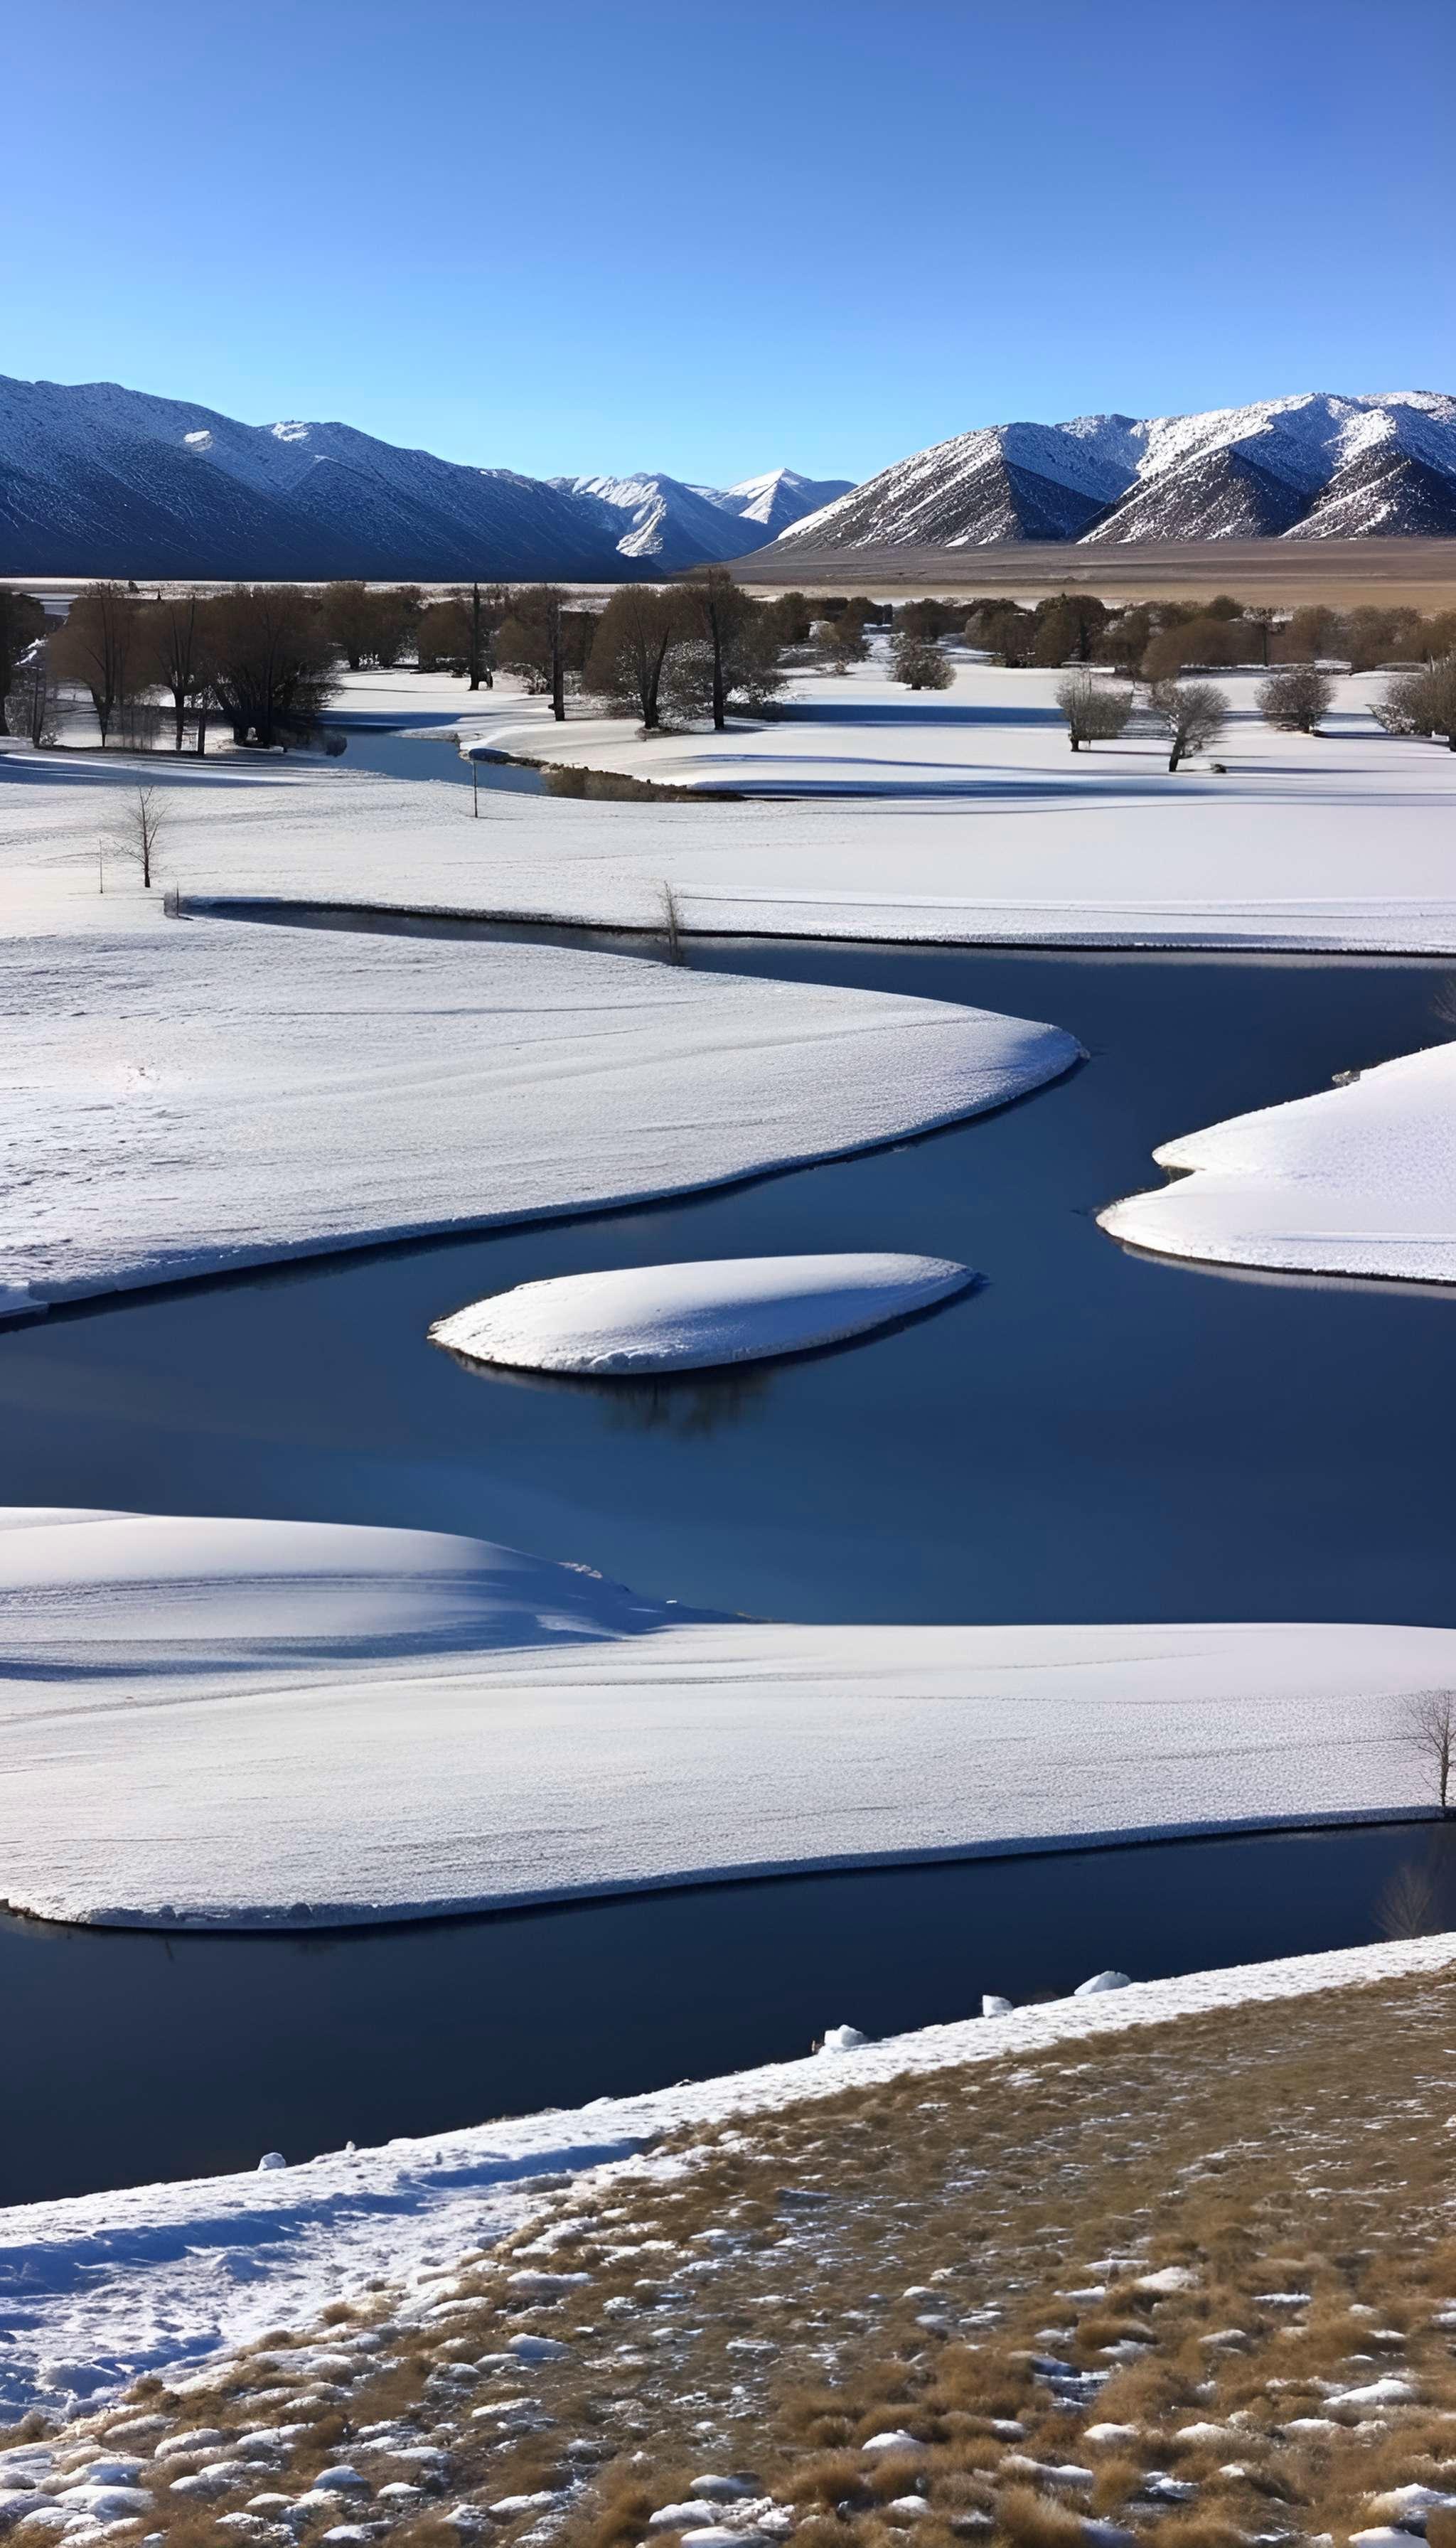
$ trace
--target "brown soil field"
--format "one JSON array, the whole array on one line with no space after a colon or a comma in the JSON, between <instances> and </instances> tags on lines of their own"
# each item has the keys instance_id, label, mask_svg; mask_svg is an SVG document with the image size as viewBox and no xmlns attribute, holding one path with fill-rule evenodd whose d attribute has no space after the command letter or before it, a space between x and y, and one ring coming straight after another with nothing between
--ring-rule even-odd
<instances>
[{"instance_id":1,"label":"brown soil field","mask_svg":"<svg viewBox=\"0 0 1456 2548\"><path fill-rule=\"evenodd\" d=\"M1110 602L1210 596L1221 592L1275 607L1320 602L1335 606L1412 606L1428 612L1456 605L1456 540L1376 539L1296 543L1282 540L1078 545L1010 545L969 550L935 547L806 552L792 558L760 551L734 562L734 573L743 584L766 591L852 592L896 598L928 592L967 597L996 593L1031 602L1047 592L1082 589Z\"/></svg>"}]
</instances>

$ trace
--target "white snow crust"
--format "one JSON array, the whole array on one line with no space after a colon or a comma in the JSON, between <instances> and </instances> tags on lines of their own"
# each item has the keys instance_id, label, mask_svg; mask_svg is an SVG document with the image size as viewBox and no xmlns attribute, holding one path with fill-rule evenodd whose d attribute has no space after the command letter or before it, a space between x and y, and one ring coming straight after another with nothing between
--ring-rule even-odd
<instances>
[{"instance_id":1,"label":"white snow crust","mask_svg":"<svg viewBox=\"0 0 1456 2548\"><path fill-rule=\"evenodd\" d=\"M145 2370L163 2370L173 2387L278 2324L302 2324L377 2278L400 2287L397 2322L417 2324L452 2290L451 2260L506 2234L536 2209L535 2179L595 2169L653 2169L653 2140L679 2127L756 2116L868 2083L1026 2055L1059 2044L1085 2045L1170 2019L1448 1970L1456 1958L1456 1937L1444 1936L1214 1970L1038 2006L917 2031L881 2042L655 2092L324 2156L282 2168L165 2184L0 2211L0 2293L15 2297L9 2339L0 2362L0 2409L16 2419L35 2402L65 2412L84 2411Z\"/></svg>"},{"instance_id":2,"label":"white snow crust","mask_svg":"<svg viewBox=\"0 0 1456 2548\"><path fill-rule=\"evenodd\" d=\"M458 783L393 780L337 763L228 757L203 763L0 749L0 893L12 929L113 926L143 900L115 870L104 903L96 895L96 839L119 826L140 769L169 806L165 879L194 899L210 894L435 911L518 913L662 931L665 886L672 886L683 929L880 941L1456 953L1456 894L1449 845L1456 808L1456 756L1380 733L1368 712L1381 677L1343 680L1324 736L1277 736L1256 715L1257 672L1219 675L1234 708L1219 774L1195 766L1169 777L1156 736L1130 732L1117 747L1071 756L1054 702L1055 672L1011 672L959 658L951 691L915 698L887 681L882 665L795 677L791 714L765 726L640 740L633 722L573 715L564 727L505 682L475 699L449 678L374 671L345 679L340 708L418 727L425 716L492 747L664 779L677 788L741 790L744 802L612 804L483 790L480 821Z\"/></svg>"},{"instance_id":3,"label":"white snow crust","mask_svg":"<svg viewBox=\"0 0 1456 2548\"><path fill-rule=\"evenodd\" d=\"M434 1341L477 1360L561 1373L630 1375L699 1369L795 1352L864 1333L967 1289L976 1279L971 1270L949 1260L890 1253L731 1259L598 1272L535 1281L471 1305L432 1324Z\"/></svg>"},{"instance_id":4,"label":"white snow crust","mask_svg":"<svg viewBox=\"0 0 1456 2548\"><path fill-rule=\"evenodd\" d=\"M1167 1187L1118 1202L1098 1217L1111 1235L1158 1252L1217 1263L1444 1283L1456 1283L1456 1044L1450 1042L1367 1070L1351 1083L1238 1118L1166 1143L1154 1153L1159 1164L1179 1174Z\"/></svg>"},{"instance_id":5,"label":"white snow crust","mask_svg":"<svg viewBox=\"0 0 1456 2548\"><path fill-rule=\"evenodd\" d=\"M36 925L0 941L0 1001L7 1017L0 1145L8 1195L0 1258L0 1307L19 1309L439 1228L517 1221L695 1188L882 1141L996 1105L1067 1069L1080 1048L1060 1030L939 1002L731 977L554 948L445 944L200 919L175 924L141 894L44 904Z\"/></svg>"},{"instance_id":6,"label":"white snow crust","mask_svg":"<svg viewBox=\"0 0 1456 2548\"><path fill-rule=\"evenodd\" d=\"M0 1535L0 1898L57 1920L151 1926L307 1927L555 1899L802 1867L933 1859L1116 1836L1419 1810L1423 1776L1400 1724L1409 1693L1456 1681L1456 1631L1363 1624L987 1627L788 1625L682 1613L583 1572L460 1538L354 1527L16 1509Z\"/></svg>"}]
</instances>

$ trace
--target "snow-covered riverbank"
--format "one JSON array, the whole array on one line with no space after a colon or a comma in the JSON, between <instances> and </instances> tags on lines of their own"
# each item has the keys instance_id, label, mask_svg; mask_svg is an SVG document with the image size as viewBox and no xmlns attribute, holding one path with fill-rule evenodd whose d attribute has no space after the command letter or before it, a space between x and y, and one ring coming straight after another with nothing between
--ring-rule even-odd
<instances>
[{"instance_id":1,"label":"snow-covered riverbank","mask_svg":"<svg viewBox=\"0 0 1456 2548\"><path fill-rule=\"evenodd\" d=\"M1456 1044L1446 1044L1388 1062L1342 1087L1243 1117L1168 1141L1154 1155L1176 1178L1167 1187L1121 1200L1098 1216L1112 1236L1160 1253L1229 1265L1444 1283L1456 1282L1456 1143L1451 1136L1456 1093Z\"/></svg>"},{"instance_id":2,"label":"snow-covered riverbank","mask_svg":"<svg viewBox=\"0 0 1456 2548\"><path fill-rule=\"evenodd\" d=\"M1401 1721L1410 1694L1456 1679L1456 1630L1357 1624L1059 1627L809 1626L687 1618L568 1566L434 1533L12 1509L0 1537L0 1709L8 1771L0 1796L0 1899L47 1918L158 1926L311 1927L516 1904L765 1872L926 1859L1082 1839L1419 1809L1426 1787Z\"/></svg>"},{"instance_id":3,"label":"snow-covered riverbank","mask_svg":"<svg viewBox=\"0 0 1456 2548\"><path fill-rule=\"evenodd\" d=\"M272 2327L305 2325L327 2304L403 2285L392 2305L407 2333L451 2300L456 2259L491 2245L530 2216L548 2182L617 2165L639 2170L659 2135L720 2119L749 2119L857 2086L960 2068L1197 2015L1448 1969L1456 1959L1456 1938L1446 1936L1204 1972L908 2034L864 2047L663 2090L279 2167L0 2211L0 2288L10 2320L0 2362L0 2412L18 2416L34 2404L77 2413L147 2370L165 2369L174 2387L193 2376L206 2388L209 2367ZM826 2011L826 2022L853 2017L853 1976L847 1976L844 2007Z\"/></svg>"}]
</instances>

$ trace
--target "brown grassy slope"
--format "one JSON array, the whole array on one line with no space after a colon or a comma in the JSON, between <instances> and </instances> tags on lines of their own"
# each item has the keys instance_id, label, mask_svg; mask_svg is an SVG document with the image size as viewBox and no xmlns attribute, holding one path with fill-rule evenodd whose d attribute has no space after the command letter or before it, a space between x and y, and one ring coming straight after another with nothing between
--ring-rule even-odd
<instances>
[{"instance_id":1,"label":"brown grassy slope","mask_svg":"<svg viewBox=\"0 0 1456 2548\"><path fill-rule=\"evenodd\" d=\"M380 2484L402 2473L358 2437L380 2420L449 2451L448 2474L425 2499L370 2506L399 2540L445 2548L472 2504L500 2540L561 2538L565 2548L632 2548L704 2472L739 2478L777 2508L747 2516L811 2548L877 2548L914 2526L920 2548L982 2535L1035 2548L1073 2548L1089 2515L1183 2548L1348 2532L1405 2506L1380 2500L1404 2485L1456 2491L1456 2227L1451 2218L1456 2085L1456 1978L1440 1975L1225 2011L880 2086L675 2137L644 2162L564 2187L505 2248L465 2261L427 2325L397 2331L388 2294L334 2313L338 2332L379 2322L387 2340L351 2386L313 2399L282 2483L288 2492L342 2453ZM234 2431L287 2412L288 2337L181 2403L143 2382L133 2405ZM174 2548L241 2535L164 2498L154 2529ZM512 2333L548 2335L567 2349L530 2367L499 2360ZM511 2286L520 2271L590 2276L556 2295ZM485 2506L539 2492L554 2501L492 2518ZM1401 2390L1345 2405L1337 2394L1391 2379ZM897 2448L865 2452L867 2439L905 2433Z\"/></svg>"}]
</instances>

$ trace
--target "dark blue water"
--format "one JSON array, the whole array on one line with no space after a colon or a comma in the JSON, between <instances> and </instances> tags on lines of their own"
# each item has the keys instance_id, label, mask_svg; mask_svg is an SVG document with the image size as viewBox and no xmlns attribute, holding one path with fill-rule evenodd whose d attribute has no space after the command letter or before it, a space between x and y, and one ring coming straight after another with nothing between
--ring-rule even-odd
<instances>
[{"instance_id":1,"label":"dark blue water","mask_svg":"<svg viewBox=\"0 0 1456 2548\"><path fill-rule=\"evenodd\" d=\"M1054 1020L1080 1037L1092 1059L1065 1080L999 1114L898 1148L620 1215L337 1258L55 1316L0 1344L0 1500L347 1519L457 1528L595 1565L645 1592L707 1607L807 1619L1083 1620L1314 1617L1456 1623L1456 1302L1440 1291L1218 1274L1124 1252L1094 1226L1107 1199L1158 1179L1149 1154L1166 1138L1452 1034L1456 969L1444 963L1054 955L721 942L693 951L699 964L927 993ZM981 1270L984 1287L923 1322L831 1356L667 1385L540 1383L464 1368L425 1340L429 1321L477 1297L543 1274L705 1256L867 1247L950 1255Z\"/></svg>"},{"instance_id":2,"label":"dark blue water","mask_svg":"<svg viewBox=\"0 0 1456 2548\"><path fill-rule=\"evenodd\" d=\"M1441 1918L1453 1916L1449 1834L1431 1825L1189 1843L726 1886L476 1920L302 1939L207 1939L54 1928L0 1918L0 2002L8 2068L0 2110L0 2204L254 2165L268 2147L297 2160L353 2139L364 2145L805 2053L828 2025L848 2021L875 2036L974 2014L984 1989L1021 1999L1059 1994L1112 1963L1142 1979L1206 1965L1369 1942L1390 1912L1392 1878L1407 1866L1428 1874Z\"/></svg>"},{"instance_id":3,"label":"dark blue water","mask_svg":"<svg viewBox=\"0 0 1456 2548\"><path fill-rule=\"evenodd\" d=\"M1004 1113L893 1149L644 1211L361 1254L63 1313L0 1339L0 1501L342 1518L459 1528L595 1564L648 1592L706 1606L805 1618L957 1620L1316 1617L1456 1622L1456 1300L1432 1290L1219 1275L1123 1252L1094 1227L1108 1198L1156 1180L1149 1153L1162 1139L1453 1034L1456 968L1439 962L1055 955L723 942L692 949L697 965L930 994L1057 1021L1089 1048L1086 1066ZM1384 1830L803 1878L327 1939L195 1939L63 1931L0 1919L0 2025L16 2058L0 2106L0 2202L249 2163L270 2145L294 2154L703 2074L799 2050L830 2022L884 2033L972 2011L982 1990L1056 1992L1109 1961L1142 1976L1369 1939L1394 1868L1433 1846L1428 1834ZM828 1356L675 1384L546 1385L467 1370L424 1341L429 1320L479 1295L548 1273L711 1254L890 1247L958 1257L983 1271L984 1288L926 1320Z\"/></svg>"},{"instance_id":4,"label":"dark blue water","mask_svg":"<svg viewBox=\"0 0 1456 2548\"><path fill-rule=\"evenodd\" d=\"M344 767L411 780L440 779L485 789L489 787L538 794L545 793L544 779L538 770L496 762L481 762L474 773L471 761L460 754L451 731L442 732L439 738L423 738L418 734L342 718L329 721L345 739ZM483 691L473 696L462 687L459 714L489 706L489 694ZM454 721L424 714L418 724L452 726Z\"/></svg>"}]
</instances>

